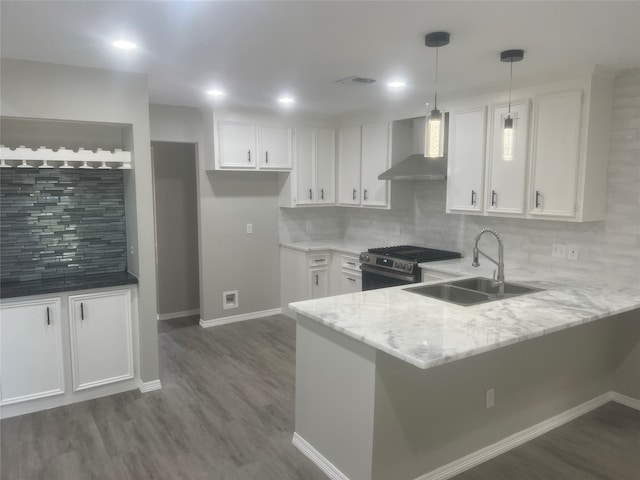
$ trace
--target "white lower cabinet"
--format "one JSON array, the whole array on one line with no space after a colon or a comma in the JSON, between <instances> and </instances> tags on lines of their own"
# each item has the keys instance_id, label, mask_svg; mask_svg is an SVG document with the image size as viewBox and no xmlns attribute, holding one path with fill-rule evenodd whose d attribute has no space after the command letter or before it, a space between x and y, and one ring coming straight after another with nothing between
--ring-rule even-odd
<instances>
[{"instance_id":1,"label":"white lower cabinet","mask_svg":"<svg viewBox=\"0 0 640 480\"><path fill-rule=\"evenodd\" d=\"M132 378L134 374L131 309L131 299L129 290L69 296L69 306L73 383L74 392L81 390Z\"/></svg>"},{"instance_id":2,"label":"white lower cabinet","mask_svg":"<svg viewBox=\"0 0 640 480\"><path fill-rule=\"evenodd\" d=\"M312 299L320 298L328 296L329 292L328 283L328 266L323 268L315 268L310 270L310 290Z\"/></svg>"},{"instance_id":3,"label":"white lower cabinet","mask_svg":"<svg viewBox=\"0 0 640 480\"><path fill-rule=\"evenodd\" d=\"M356 272L357 271L342 270L341 275L341 279L340 292L343 294L350 293L354 293L362 291L362 278L361 274Z\"/></svg>"},{"instance_id":4,"label":"white lower cabinet","mask_svg":"<svg viewBox=\"0 0 640 480\"><path fill-rule=\"evenodd\" d=\"M60 298L47 298L33 301L4 302L0 309L0 337L2 377L1 406L65 393Z\"/></svg>"}]
</instances>

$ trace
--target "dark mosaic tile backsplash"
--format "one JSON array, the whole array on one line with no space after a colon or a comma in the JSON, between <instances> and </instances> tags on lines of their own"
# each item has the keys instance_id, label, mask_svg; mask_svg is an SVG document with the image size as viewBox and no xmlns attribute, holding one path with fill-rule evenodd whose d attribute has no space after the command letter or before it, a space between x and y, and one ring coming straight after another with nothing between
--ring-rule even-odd
<instances>
[{"instance_id":1,"label":"dark mosaic tile backsplash","mask_svg":"<svg viewBox=\"0 0 640 480\"><path fill-rule=\"evenodd\" d=\"M122 170L10 169L0 170L1 183L0 194L0 275L2 282L36 280L76 275L122 272L126 270L126 244L123 175Z\"/></svg>"}]
</instances>

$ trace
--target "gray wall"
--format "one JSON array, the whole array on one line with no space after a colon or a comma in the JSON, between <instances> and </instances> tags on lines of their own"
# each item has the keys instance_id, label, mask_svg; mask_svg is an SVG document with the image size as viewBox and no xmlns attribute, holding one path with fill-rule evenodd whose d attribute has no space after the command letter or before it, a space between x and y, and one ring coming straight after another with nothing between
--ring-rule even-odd
<instances>
[{"instance_id":1,"label":"gray wall","mask_svg":"<svg viewBox=\"0 0 640 480\"><path fill-rule=\"evenodd\" d=\"M351 208L320 208L282 209L280 213L280 236L282 241L295 241L343 238L354 243L372 247L404 243L416 243L438 248L457 249L467 256L471 253L475 234L484 226L494 227L501 232L505 245L506 275L510 264L523 262L551 272L570 272L574 275L587 278L603 273L617 277L621 284L640 281L640 151L640 109L637 104L640 93L640 69L622 71L615 80L608 169L608 189L606 217L604 221L579 224L564 222L485 217L445 213L446 181L415 182L415 203L411 209L386 211ZM579 261L551 258L552 243L577 243L580 247Z\"/></svg>"},{"instance_id":2,"label":"gray wall","mask_svg":"<svg viewBox=\"0 0 640 480\"><path fill-rule=\"evenodd\" d=\"M200 314L203 321L279 308L279 248L278 225L278 178L276 173L248 172L216 172L205 170L213 155L213 116L210 110L201 111L195 108L160 105L150 105L151 138L155 141L189 142L197 143L198 161L198 213L200 260ZM223 310L223 291L238 290L239 308ZM250 235L245 234L247 222L252 224L254 233Z\"/></svg>"},{"instance_id":3,"label":"gray wall","mask_svg":"<svg viewBox=\"0 0 640 480\"><path fill-rule=\"evenodd\" d=\"M196 175L196 159L195 144L189 143L161 142L152 142L156 225L158 292L158 315L162 315L199 310L199 274Z\"/></svg>"},{"instance_id":4,"label":"gray wall","mask_svg":"<svg viewBox=\"0 0 640 480\"><path fill-rule=\"evenodd\" d=\"M139 278L139 300L138 304L141 372L142 381L153 381L159 379L156 309L156 277L154 239L152 184L149 130L149 118L147 80L144 75L27 61L2 59L0 77L2 88L0 92L3 116L12 117L112 123L130 126L123 135L123 145L132 152L134 169L124 173L126 223L128 247L128 269Z\"/></svg>"}]
</instances>

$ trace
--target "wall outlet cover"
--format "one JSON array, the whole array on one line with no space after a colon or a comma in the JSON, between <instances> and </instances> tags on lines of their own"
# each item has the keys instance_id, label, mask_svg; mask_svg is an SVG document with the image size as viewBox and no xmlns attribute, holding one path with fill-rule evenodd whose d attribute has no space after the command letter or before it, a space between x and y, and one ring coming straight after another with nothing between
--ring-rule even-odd
<instances>
[{"instance_id":1,"label":"wall outlet cover","mask_svg":"<svg viewBox=\"0 0 640 480\"><path fill-rule=\"evenodd\" d=\"M579 256L579 245L575 244L567 244L567 258L571 260L578 260Z\"/></svg>"},{"instance_id":2,"label":"wall outlet cover","mask_svg":"<svg viewBox=\"0 0 640 480\"><path fill-rule=\"evenodd\" d=\"M238 293L238 289L233 291L227 291L223 292L223 309L227 310L228 309L238 308L239 306Z\"/></svg>"}]
</instances>

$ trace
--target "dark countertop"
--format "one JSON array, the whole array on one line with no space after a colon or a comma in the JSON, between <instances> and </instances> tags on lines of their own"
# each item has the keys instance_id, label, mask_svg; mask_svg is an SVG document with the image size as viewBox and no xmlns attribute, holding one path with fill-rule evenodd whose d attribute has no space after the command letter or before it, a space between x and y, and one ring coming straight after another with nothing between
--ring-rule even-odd
<instances>
[{"instance_id":1,"label":"dark countertop","mask_svg":"<svg viewBox=\"0 0 640 480\"><path fill-rule=\"evenodd\" d=\"M54 278L43 280L35 280L20 282L4 282L0 283L0 299L46 294L67 292L81 290L137 284L139 279L127 272L120 273L98 274L90 275Z\"/></svg>"}]
</instances>

